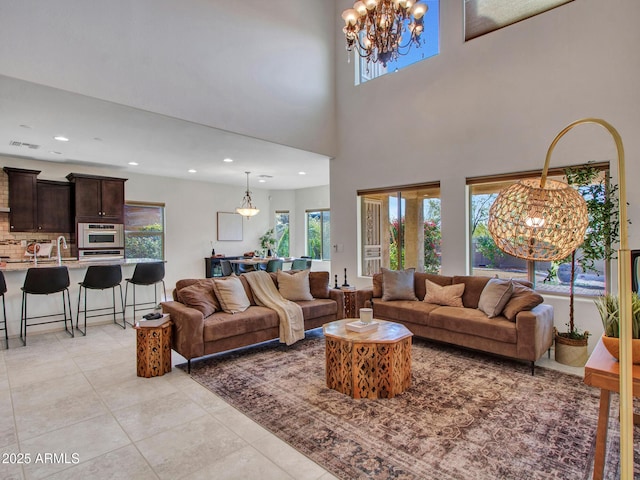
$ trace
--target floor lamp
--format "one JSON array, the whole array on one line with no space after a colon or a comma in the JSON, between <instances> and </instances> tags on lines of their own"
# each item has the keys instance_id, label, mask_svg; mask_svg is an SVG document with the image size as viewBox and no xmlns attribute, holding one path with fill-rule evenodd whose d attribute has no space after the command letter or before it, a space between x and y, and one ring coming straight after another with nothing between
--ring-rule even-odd
<instances>
[{"instance_id":1,"label":"floor lamp","mask_svg":"<svg viewBox=\"0 0 640 480\"><path fill-rule=\"evenodd\" d=\"M553 181L546 178L553 149L561 138L576 126L584 124L597 124L606 129L612 136L617 149L619 181L620 248L618 252L618 284L620 308L620 470L622 479L633 479L633 393L632 360L631 257L628 245L626 186L624 151L621 137L614 127L606 121L596 118L585 118L571 123L558 134L549 147L540 180L522 180L500 192L490 211L488 228L497 246L508 254L529 260L550 261L563 259L582 244L588 221L583 198L564 182Z\"/></svg>"}]
</instances>

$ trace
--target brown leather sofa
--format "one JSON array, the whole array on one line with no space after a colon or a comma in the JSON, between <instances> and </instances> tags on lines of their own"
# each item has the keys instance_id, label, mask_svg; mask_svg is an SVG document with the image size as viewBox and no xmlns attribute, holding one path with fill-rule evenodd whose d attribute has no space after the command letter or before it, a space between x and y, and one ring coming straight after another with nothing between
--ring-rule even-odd
<instances>
[{"instance_id":1,"label":"brown leather sofa","mask_svg":"<svg viewBox=\"0 0 640 480\"><path fill-rule=\"evenodd\" d=\"M550 348L553 342L553 306L541 303L530 310L517 311L513 322L502 315L491 318L477 308L480 296L490 277L476 276L449 276L420 273L415 273L414 284L416 300L395 300L383 301L383 274L374 275L372 288L360 293L361 306L373 306L374 317L403 324L416 336L530 362L533 375L536 361ZM442 306L423 302L426 293L425 278L442 286L464 283L465 289L462 298L463 307ZM529 287L528 282L519 282Z\"/></svg>"},{"instance_id":2,"label":"brown leather sofa","mask_svg":"<svg viewBox=\"0 0 640 480\"><path fill-rule=\"evenodd\" d=\"M180 290L198 282L209 281L213 279L186 279L178 281L173 292L173 301L161 303L163 312L169 314L173 323L172 330L172 349L187 359L190 372L191 359L279 338L279 318L275 311L266 307L256 305L251 289L244 276L239 276L251 305L246 311L231 314L219 310L205 318L202 312L181 302ZM309 272L310 291L314 299L296 302L302 307L305 330L316 328L326 323L344 318L344 296L342 291L329 288L329 272ZM277 275L272 272L271 277L277 287Z\"/></svg>"}]
</instances>

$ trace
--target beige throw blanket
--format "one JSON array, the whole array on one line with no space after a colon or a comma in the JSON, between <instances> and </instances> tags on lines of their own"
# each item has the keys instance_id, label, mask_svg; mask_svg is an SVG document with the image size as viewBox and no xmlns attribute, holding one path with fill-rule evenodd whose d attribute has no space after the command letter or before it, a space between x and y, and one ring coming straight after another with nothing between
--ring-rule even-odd
<instances>
[{"instance_id":1,"label":"beige throw blanket","mask_svg":"<svg viewBox=\"0 0 640 480\"><path fill-rule=\"evenodd\" d=\"M304 322L302 308L297 304L291 301L284 299L277 289L269 273L262 271L255 271L244 274L252 290L254 298L257 304L275 310L279 317L279 324L280 342L290 345L304 338Z\"/></svg>"}]
</instances>

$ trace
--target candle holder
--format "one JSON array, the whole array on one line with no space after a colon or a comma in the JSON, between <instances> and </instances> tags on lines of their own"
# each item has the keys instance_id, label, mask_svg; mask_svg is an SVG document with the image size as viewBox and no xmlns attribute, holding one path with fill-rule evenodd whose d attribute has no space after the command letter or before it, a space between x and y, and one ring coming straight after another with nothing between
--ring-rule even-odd
<instances>
[{"instance_id":1,"label":"candle holder","mask_svg":"<svg viewBox=\"0 0 640 480\"><path fill-rule=\"evenodd\" d=\"M347 270L348 269L344 268L344 282L342 286L343 287L349 287L350 285L348 284L347 277Z\"/></svg>"}]
</instances>

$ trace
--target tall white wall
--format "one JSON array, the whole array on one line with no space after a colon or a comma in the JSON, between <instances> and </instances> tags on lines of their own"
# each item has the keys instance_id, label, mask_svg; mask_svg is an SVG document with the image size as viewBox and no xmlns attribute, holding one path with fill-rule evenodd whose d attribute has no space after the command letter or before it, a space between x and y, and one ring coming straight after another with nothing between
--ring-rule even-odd
<instances>
[{"instance_id":1,"label":"tall white wall","mask_svg":"<svg viewBox=\"0 0 640 480\"><path fill-rule=\"evenodd\" d=\"M335 151L334 66L333 38L336 22L333 6L318 0L222 1L184 0L111 0L107 2L18 0L3 0L0 4L0 74L18 78L235 132L331 156Z\"/></svg>"},{"instance_id":2,"label":"tall white wall","mask_svg":"<svg viewBox=\"0 0 640 480\"><path fill-rule=\"evenodd\" d=\"M640 17L640 3L635 0L577 1L465 43L463 34L464 2L441 1L441 50L440 55L356 87L353 83L353 65L337 58L338 152L331 166L332 243L344 244L344 251L334 253L332 264L357 269L357 189L440 181L442 196L442 263L444 274L466 273L465 177L541 169L548 147L558 132L574 120L585 117L602 117L614 125L623 137L627 161L627 183L631 187L640 175L640 109L640 91L636 80L640 74L640 57L636 54L640 38L637 22ZM552 167L593 161L610 160L615 163L615 146L608 132L597 126L581 126L564 137L553 154ZM630 247L640 248L640 190L629 189L629 217L636 222L630 226ZM577 317L581 328L597 331L600 319L589 301ZM563 310L566 299L548 299L557 304L556 323L562 330L568 319ZM342 33L336 32L336 52L344 51ZM349 0L336 0L337 10L350 7ZM613 165L613 175L617 180L617 166Z\"/></svg>"}]
</instances>

